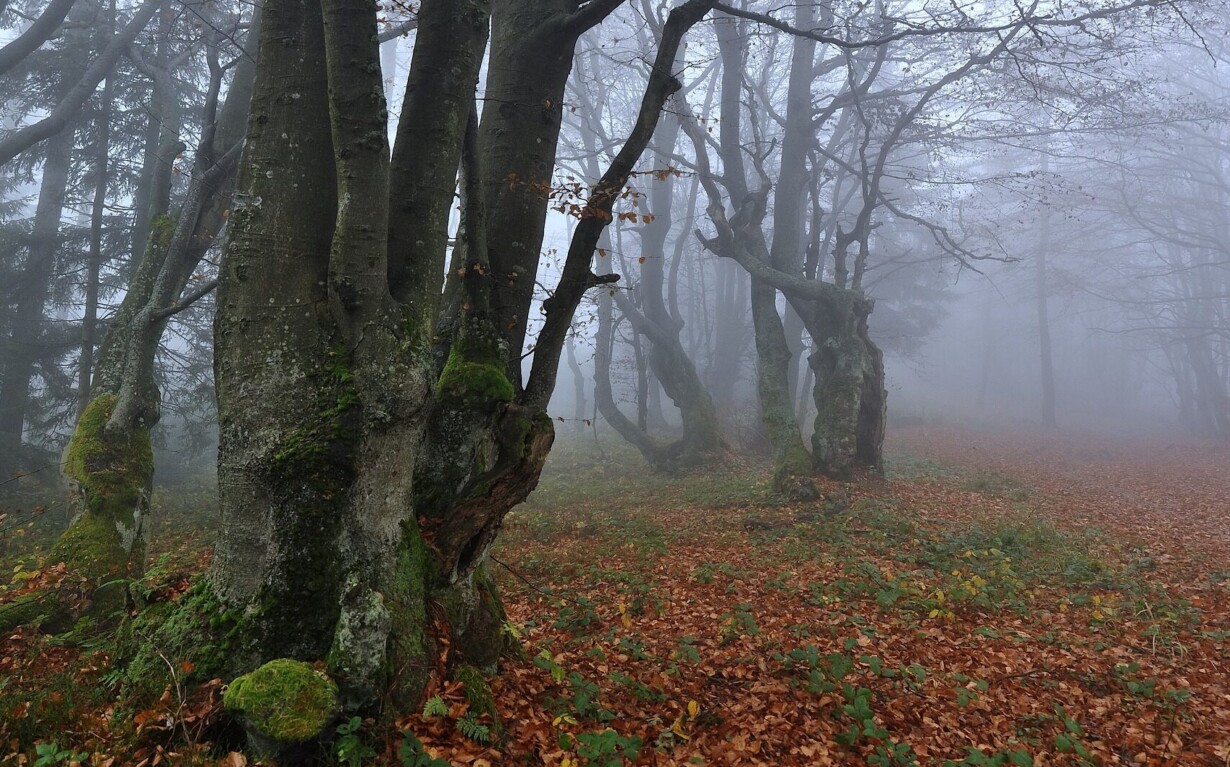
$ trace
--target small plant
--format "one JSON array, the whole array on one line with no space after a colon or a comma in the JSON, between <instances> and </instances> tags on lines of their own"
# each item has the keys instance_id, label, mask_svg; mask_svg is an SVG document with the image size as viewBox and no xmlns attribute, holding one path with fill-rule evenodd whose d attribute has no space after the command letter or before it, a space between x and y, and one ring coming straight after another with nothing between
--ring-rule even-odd
<instances>
[{"instance_id":1,"label":"small plant","mask_svg":"<svg viewBox=\"0 0 1230 767\"><path fill-rule=\"evenodd\" d=\"M441 696L437 695L430 698L425 702L422 714L423 719L448 715L449 709L447 705Z\"/></svg>"},{"instance_id":2,"label":"small plant","mask_svg":"<svg viewBox=\"0 0 1230 767\"><path fill-rule=\"evenodd\" d=\"M1035 762L1027 751L1015 749L1009 751L1003 750L991 754L987 754L976 748L970 747L965 758L959 761L946 760L943 767L1033 767Z\"/></svg>"},{"instance_id":3,"label":"small plant","mask_svg":"<svg viewBox=\"0 0 1230 767\"><path fill-rule=\"evenodd\" d=\"M614 718L613 714L602 706L599 700L601 690L598 685L585 679L580 673L574 671L569 673L567 678L572 690L572 697L569 701L576 715L583 718L592 718L602 722L607 722Z\"/></svg>"},{"instance_id":4,"label":"small plant","mask_svg":"<svg viewBox=\"0 0 1230 767\"><path fill-rule=\"evenodd\" d=\"M548 672L555 683L561 683L564 679L566 675L566 670L554 660L549 651L544 649L533 659L534 665Z\"/></svg>"},{"instance_id":5,"label":"small plant","mask_svg":"<svg viewBox=\"0 0 1230 767\"><path fill-rule=\"evenodd\" d=\"M1084 734L1083 729L1077 721L1068 715L1062 705L1056 705L1055 710L1057 715L1065 730L1055 736L1055 746L1059 752L1073 754L1081 760L1083 764L1096 764L1095 758L1083 743L1082 738Z\"/></svg>"},{"instance_id":6,"label":"small plant","mask_svg":"<svg viewBox=\"0 0 1230 767\"><path fill-rule=\"evenodd\" d=\"M867 763L873 767L918 767L918 756L910 745L896 742L877 745L873 753L867 756Z\"/></svg>"},{"instance_id":7,"label":"small plant","mask_svg":"<svg viewBox=\"0 0 1230 767\"><path fill-rule=\"evenodd\" d=\"M84 752L75 752L70 749L60 749L56 742L36 744L35 748L36 760L33 767L53 767L60 764L66 764L71 762L84 763L89 759L89 754Z\"/></svg>"},{"instance_id":8,"label":"small plant","mask_svg":"<svg viewBox=\"0 0 1230 767\"><path fill-rule=\"evenodd\" d=\"M678 648L674 652L673 656L676 660L689 663L699 663L701 660L701 656L695 645L695 639L689 635L681 638Z\"/></svg>"},{"instance_id":9,"label":"small plant","mask_svg":"<svg viewBox=\"0 0 1230 767\"><path fill-rule=\"evenodd\" d=\"M362 718L356 716L336 728L337 738L334 743L334 752L338 762L346 767L360 767L364 761L377 755L376 751L361 738L359 731L363 724Z\"/></svg>"},{"instance_id":10,"label":"small plant","mask_svg":"<svg viewBox=\"0 0 1230 767\"><path fill-rule=\"evenodd\" d=\"M398 756L402 767L452 767L448 761L432 757L413 733L407 730L403 732L403 740L398 750Z\"/></svg>"},{"instance_id":11,"label":"small plant","mask_svg":"<svg viewBox=\"0 0 1230 767\"><path fill-rule=\"evenodd\" d=\"M611 681L627 689L640 701L656 703L663 702L666 698L664 693L620 672L613 672L608 676Z\"/></svg>"},{"instance_id":12,"label":"small plant","mask_svg":"<svg viewBox=\"0 0 1230 767\"><path fill-rule=\"evenodd\" d=\"M589 598L581 596L572 601L562 603L559 609L558 615L552 626L556 628L574 633L585 633L594 629L602 623L595 605Z\"/></svg>"},{"instance_id":13,"label":"small plant","mask_svg":"<svg viewBox=\"0 0 1230 767\"><path fill-rule=\"evenodd\" d=\"M852 720L848 728L835 736L836 741L851 748L862 739L885 740L889 737L888 731L876 723L871 705L872 690L845 684L842 688L842 692L847 702L842 705L842 712Z\"/></svg>"},{"instance_id":14,"label":"small plant","mask_svg":"<svg viewBox=\"0 0 1230 767\"><path fill-rule=\"evenodd\" d=\"M739 604L734 613L723 616L723 625L721 639L722 644L729 644L741 636L753 636L761 633L751 612L750 604Z\"/></svg>"},{"instance_id":15,"label":"small plant","mask_svg":"<svg viewBox=\"0 0 1230 767\"><path fill-rule=\"evenodd\" d=\"M468 714L456 720L456 727L459 733L464 737L476 743L483 744L490 744L492 739L490 729L487 725L481 723L470 714Z\"/></svg>"},{"instance_id":16,"label":"small plant","mask_svg":"<svg viewBox=\"0 0 1230 767\"><path fill-rule=\"evenodd\" d=\"M642 745L642 739L638 736L625 737L611 728L595 733L580 733L574 736L564 733L560 734L560 746L566 749L576 748L577 756L586 760L591 767L618 767L635 761ZM567 764L577 764L570 759L566 759Z\"/></svg>"},{"instance_id":17,"label":"small plant","mask_svg":"<svg viewBox=\"0 0 1230 767\"><path fill-rule=\"evenodd\" d=\"M854 661L850 656L837 653L822 656L814 645L808 644L801 648L794 649L783 655L773 656L782 663L787 670L793 672L808 692L815 694L821 694L836 691L844 678L854 670Z\"/></svg>"}]
</instances>

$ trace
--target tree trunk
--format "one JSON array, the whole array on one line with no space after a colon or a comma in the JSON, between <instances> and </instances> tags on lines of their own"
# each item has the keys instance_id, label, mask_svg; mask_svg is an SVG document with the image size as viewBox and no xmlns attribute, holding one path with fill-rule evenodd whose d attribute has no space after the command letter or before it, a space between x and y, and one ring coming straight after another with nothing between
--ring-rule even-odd
<instances>
[{"instance_id":1,"label":"tree trunk","mask_svg":"<svg viewBox=\"0 0 1230 767\"><path fill-rule=\"evenodd\" d=\"M46 144L47 156L43 165L39 196L16 303L11 318L12 350L0 375L0 475L5 477L27 468L23 445L24 426L30 405L30 388L40 354L44 325L44 310L50 294L60 242L59 226L70 172L75 133L72 129L57 134Z\"/></svg>"},{"instance_id":2,"label":"tree trunk","mask_svg":"<svg viewBox=\"0 0 1230 767\"><path fill-rule=\"evenodd\" d=\"M1047 263L1051 244L1051 211L1049 202L1044 201L1039 227L1038 253L1035 263L1036 293L1036 305L1039 334L1040 373L1041 389L1041 412L1043 425L1047 427L1056 427L1055 381L1048 299ZM1044 152L1041 167L1041 171L1045 180L1049 171L1048 157Z\"/></svg>"},{"instance_id":3,"label":"tree trunk","mask_svg":"<svg viewBox=\"0 0 1230 767\"><path fill-rule=\"evenodd\" d=\"M815 376L814 399L817 411L812 439L812 457L815 470L830 477L846 478L858 466L880 471L882 467L882 446L886 422L886 393L882 351L869 339L867 323L874 302L853 291L845 291L840 300L814 304L809 316L800 311L817 346L808 359Z\"/></svg>"},{"instance_id":4,"label":"tree trunk","mask_svg":"<svg viewBox=\"0 0 1230 767\"><path fill-rule=\"evenodd\" d=\"M453 3L425 3L419 11L419 25L390 170L390 189L388 253L390 291L395 299L413 306L416 319L429 333L437 315L444 273L450 213L453 207L462 140L472 106L472 94L487 43L490 0L467 0Z\"/></svg>"},{"instance_id":5,"label":"tree trunk","mask_svg":"<svg viewBox=\"0 0 1230 767\"><path fill-rule=\"evenodd\" d=\"M84 412L90 400L94 356L97 339L99 284L102 261L102 244L106 195L109 179L110 126L114 78L108 78L102 96L99 116L96 127L95 192L91 210L89 247L87 261L81 347L78 365L78 417Z\"/></svg>"},{"instance_id":6,"label":"tree trunk","mask_svg":"<svg viewBox=\"0 0 1230 767\"><path fill-rule=\"evenodd\" d=\"M225 106L217 116L217 101L223 74L215 49L207 51L212 73L204 114L205 128L178 221L159 217L132 281L99 350L93 371L89 400L82 410L61 465L68 487L68 507L73 521L49 553L51 561L61 561L95 587L91 599L95 611L104 617L124 605L127 579L142 572L147 545L146 524L154 474L150 431L160 418L161 396L155 384L154 359L167 322L186 283L223 224L250 94L256 63L245 56L237 66ZM219 152L219 145L229 145L228 152Z\"/></svg>"},{"instance_id":7,"label":"tree trunk","mask_svg":"<svg viewBox=\"0 0 1230 767\"><path fill-rule=\"evenodd\" d=\"M570 336L566 347L567 361L573 381L574 391L574 431L580 432L585 429L588 411L587 395L585 381L582 369L576 354L574 338Z\"/></svg>"},{"instance_id":8,"label":"tree trunk","mask_svg":"<svg viewBox=\"0 0 1230 767\"><path fill-rule=\"evenodd\" d=\"M787 172L783 156L783 175L791 187L800 187L788 201L779 195L780 208L774 215L784 217L784 223L775 227L776 237L782 237L782 244L773 244L777 252L771 254L761 227L764 215L762 195L767 195L767 188L753 194L747 187L741 131L743 72L743 45L736 20L725 16L716 22L722 62L720 149L726 181L735 210L757 209L758 214L743 222L732 246L748 250L749 256L783 271L801 271L802 253L799 244L799 206L802 200L801 181L806 179L804 146L797 125L787 127L796 166ZM792 356L776 304L777 292L774 286L752 276L750 299L757 356L757 388L761 418L774 453L774 488L798 500L814 499L818 494L810 478L810 462L794 413L789 368ZM800 105L795 103L795 122L810 120L810 91L800 96L800 86L792 77L792 102L805 101L801 106L808 114L797 114ZM804 66L808 74L805 85L810 86L810 56ZM796 50L796 60L805 56Z\"/></svg>"},{"instance_id":9,"label":"tree trunk","mask_svg":"<svg viewBox=\"0 0 1230 767\"><path fill-rule=\"evenodd\" d=\"M548 304L529 386L522 392L509 372L521 355L508 341L497 289L503 279L487 256L508 240L491 211L476 111L470 111L461 149L462 221L450 282L463 299L438 361L412 302L398 301L388 289L390 257L382 211L397 190L387 190L383 121L379 75L375 5L361 0L289 0L266 4L261 57L241 174L240 192L222 268L216 328L220 433L219 464L223 526L205 598L221 600L224 614L238 616L226 652L207 673L234 673L279 659L322 661L340 689L342 705L361 709L388 693L401 711L422 693L430 676L461 664L490 670L506 646L504 613L484 563L506 513L534 488L554 435L546 410L568 327L584 290L602 282L589 275L589 262L606 219L579 224L560 283ZM638 127L598 188L622 189L651 132L669 83L658 62ZM259 731L262 725L236 694L223 702ZM420 27L419 38L460 32L452 24ZM596 190L590 206L608 215L610 201ZM687 3L693 15L713 3ZM597 5L576 12L587 19ZM275 673L281 663L253 673ZM573 35L570 15L561 28ZM509 62L492 60L493 73ZM519 76L538 83L533 70Z\"/></svg>"}]
</instances>

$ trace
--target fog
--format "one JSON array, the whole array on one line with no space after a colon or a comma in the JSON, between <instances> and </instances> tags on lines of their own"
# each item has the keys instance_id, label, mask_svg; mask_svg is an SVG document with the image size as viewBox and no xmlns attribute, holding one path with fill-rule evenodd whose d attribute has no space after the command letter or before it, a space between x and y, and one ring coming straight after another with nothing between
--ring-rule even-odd
<instances>
[{"instance_id":1,"label":"fog","mask_svg":"<svg viewBox=\"0 0 1230 767\"><path fill-rule=\"evenodd\" d=\"M1211 0L0 0L0 571L0 764L561 765L679 764L836 765L1230 764L1224 668L1230 629L1230 472L1230 2Z\"/></svg>"},{"instance_id":2,"label":"fog","mask_svg":"<svg viewBox=\"0 0 1230 767\"><path fill-rule=\"evenodd\" d=\"M772 449L758 376L775 344L789 350L782 391L804 440L816 429L817 342L781 283L766 302L733 247L790 278L824 283L874 299L869 338L884 353L889 422L1230 436L1226 152L1225 9L1218 3L1093 5L1055 17L1040 8L1024 19L1009 5L947 12L909 1L887 7L747 4L740 15L698 25L682 47L674 70L680 84L594 255L594 271L621 279L589 291L576 313L549 412L572 430L609 428L669 441L690 429L680 409L708 399L735 442L750 449ZM209 128L210 62L223 68L216 86L224 102L249 16L244 8L179 6L173 17L135 32L132 45L98 78L86 70L104 41L91 35L99 8L80 6L34 51L16 59L18 43L40 30L18 2L0 18L0 44L15 57L3 80L5 138L14 153L4 167L0 384L4 392L4 472L26 471L55 460L88 393L89 367L129 288L151 220L183 204L194 154ZM561 133L553 169L537 191L549 201L522 371L530 375L544 300L551 295L590 188L633 125L665 6L631 1L580 39L561 106ZM155 365L165 414L157 432L167 448L208 464L214 445L209 294L171 318ZM417 36L415 17L394 9L384 21L381 54L391 140L395 140ZM222 226L184 291L213 281L226 233ZM70 115L53 139L25 141L27 129ZM878 37L876 18L895 18L910 32ZM91 87L83 102L68 92L75 75ZM483 107L489 73L484 59L476 93ZM463 221L455 205L447 226L454 239ZM124 26L136 11L119 5L115 24Z\"/></svg>"}]
</instances>

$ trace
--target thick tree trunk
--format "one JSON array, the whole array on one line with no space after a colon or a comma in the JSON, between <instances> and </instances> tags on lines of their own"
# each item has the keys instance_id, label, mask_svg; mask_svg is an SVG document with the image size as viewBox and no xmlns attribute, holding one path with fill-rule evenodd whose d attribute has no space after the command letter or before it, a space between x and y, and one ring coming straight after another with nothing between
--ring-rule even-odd
<instances>
[{"instance_id":1,"label":"thick tree trunk","mask_svg":"<svg viewBox=\"0 0 1230 767\"><path fill-rule=\"evenodd\" d=\"M882 467L882 446L886 422L886 394L882 353L868 335L867 321L873 306L872 301L853 291L847 291L841 299L825 306L816 301L809 316L801 313L817 346L808 359L815 376L814 399L817 411L812 439L813 465L818 472L833 477L847 477L857 466L879 471Z\"/></svg>"},{"instance_id":2,"label":"thick tree trunk","mask_svg":"<svg viewBox=\"0 0 1230 767\"><path fill-rule=\"evenodd\" d=\"M450 334L438 340L448 354L437 362L413 301L399 301L389 292L384 213L388 197L381 105L354 101L381 98L374 4L358 0L290 0L267 4L262 52L231 234L224 258L216 323L216 367L220 424L219 474L224 525L204 599L220 599L224 614L238 616L224 656L208 672L282 673L284 658L323 662L340 689L342 706L363 708L389 693L402 710L421 694L431 676L459 663L489 670L506 646L503 609L486 570L486 556L507 511L526 497L536 483L555 433L545 412L568 325L584 290L600 282L588 278L589 262L603 225L579 225L560 285L548 303L539 355L524 393L509 372L520 356L506 339L496 292L502 278L489 261L488 225L506 218L489 215L477 114L470 112L462 149L462 223L451 281L461 299ZM600 187L619 190L647 141L670 81L657 64L638 129ZM227 706L275 741L239 695L228 695ZM453 25L419 27L419 37L457 33ZM609 214L609 201L595 193L595 209Z\"/></svg>"},{"instance_id":3,"label":"thick tree trunk","mask_svg":"<svg viewBox=\"0 0 1230 767\"><path fill-rule=\"evenodd\" d=\"M390 197L380 183L382 151L363 142L384 132L355 121L379 116L380 108L348 106L340 94L381 95L376 76L362 65L379 54L363 50L376 17L339 2L325 4L324 23L314 2L269 3L261 50L291 48L301 55L266 58L257 83L240 187L219 293L216 364L221 432L219 467L224 528L211 575L211 587L223 603L245 613L242 648L231 673L279 658L325 660L347 703L362 706L389 689L403 702L418 697L436 666L442 641L450 644L450 662L491 666L503 645L503 613L482 563L504 513L532 489L552 438L549 420L516 405L499 346L474 334L460 337L438 377L426 347L419 306L380 293L386 283L386 239L366 236L385 228L371 213ZM432 46L431 34L457 34L457 26L422 26L419 43ZM287 87L302 95L298 100L281 99Z\"/></svg>"}]
</instances>

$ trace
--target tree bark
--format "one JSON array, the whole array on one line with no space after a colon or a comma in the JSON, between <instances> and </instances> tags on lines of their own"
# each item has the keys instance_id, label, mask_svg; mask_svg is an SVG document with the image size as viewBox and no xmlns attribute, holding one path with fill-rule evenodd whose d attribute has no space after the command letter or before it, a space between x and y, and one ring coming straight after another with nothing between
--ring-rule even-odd
<instances>
[{"instance_id":1,"label":"tree bark","mask_svg":"<svg viewBox=\"0 0 1230 767\"><path fill-rule=\"evenodd\" d=\"M489 0L467 0L453 3L424 2L417 17L421 31L416 40L391 165L388 239L389 281L393 298L413 306L417 321L430 333L438 312L445 266L450 212L453 207L462 140L472 106L472 96L488 38Z\"/></svg>"}]
</instances>

